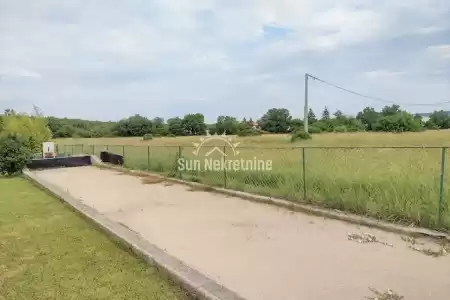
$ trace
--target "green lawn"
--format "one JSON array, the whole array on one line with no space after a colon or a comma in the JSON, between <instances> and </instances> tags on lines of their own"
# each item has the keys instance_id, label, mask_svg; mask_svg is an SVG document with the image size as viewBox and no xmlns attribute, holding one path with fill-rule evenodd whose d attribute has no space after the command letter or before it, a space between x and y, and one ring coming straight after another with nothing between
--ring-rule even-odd
<instances>
[{"instance_id":1,"label":"green lawn","mask_svg":"<svg viewBox=\"0 0 450 300\"><path fill-rule=\"evenodd\" d=\"M185 293L157 271L154 267L150 267L144 262L121 248L101 232L58 200L50 196L22 178L0 178L0 300L24 299L28 300L49 299L127 299L188 299Z\"/></svg>"}]
</instances>

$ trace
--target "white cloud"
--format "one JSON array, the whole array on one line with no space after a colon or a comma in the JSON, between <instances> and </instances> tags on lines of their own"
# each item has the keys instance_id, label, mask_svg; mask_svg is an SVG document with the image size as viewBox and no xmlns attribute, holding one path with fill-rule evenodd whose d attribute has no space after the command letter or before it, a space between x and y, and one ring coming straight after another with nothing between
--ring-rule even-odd
<instances>
[{"instance_id":1,"label":"white cloud","mask_svg":"<svg viewBox=\"0 0 450 300\"><path fill-rule=\"evenodd\" d=\"M397 40L413 39L412 35L422 34L421 38L441 34L439 47L429 47L431 55L448 58L444 29L449 27L448 0L337 0L256 0L240 1L218 0L182 0L176 1L154 0L100 0L96 1L80 0L16 0L0 2L0 71L2 75L16 78L14 83L1 81L0 103L26 103L27 99L36 98L40 107L49 107L59 114L73 113L85 115L83 105L87 103L123 103L125 98L128 107L109 112L111 118L143 110L151 114L173 115L189 110L202 110L206 114L218 107L217 103L226 102L237 113L256 115L268 106L281 105L299 111L302 75L306 71L344 82L349 87L354 86L361 73L370 70L363 78L372 84L376 79L395 77L400 87L405 76L411 78L411 66L422 72L435 72L439 64L420 54L430 43L415 47L393 44ZM287 32L270 40L264 38L264 27L271 24ZM389 52L404 46L404 52L399 59ZM27 78L41 79L26 82L19 88L16 81ZM196 106L199 98L211 106ZM70 109L62 105L52 106L56 103L71 103ZM336 97L331 93L323 99ZM446 89L434 89L442 94ZM354 109L354 105L348 104L348 109ZM417 97L412 90L410 97ZM445 77L445 73L436 76Z\"/></svg>"},{"instance_id":2,"label":"white cloud","mask_svg":"<svg viewBox=\"0 0 450 300\"><path fill-rule=\"evenodd\" d=\"M431 54L436 55L443 59L450 59L450 44L445 44L447 45L438 45L430 46L427 48Z\"/></svg>"},{"instance_id":3,"label":"white cloud","mask_svg":"<svg viewBox=\"0 0 450 300\"><path fill-rule=\"evenodd\" d=\"M393 78L405 75L407 73L400 71L380 70L375 70L371 71L365 72L365 75L370 78L373 79Z\"/></svg>"},{"instance_id":4,"label":"white cloud","mask_svg":"<svg viewBox=\"0 0 450 300\"><path fill-rule=\"evenodd\" d=\"M418 31L415 31L419 34L427 35L430 34L436 33L447 30L447 28L443 27L433 26L429 26L431 27L422 27L416 30Z\"/></svg>"},{"instance_id":5,"label":"white cloud","mask_svg":"<svg viewBox=\"0 0 450 300\"><path fill-rule=\"evenodd\" d=\"M43 76L37 72L31 70L23 69L7 69L1 70L0 68L0 77L7 78L26 78L39 79Z\"/></svg>"}]
</instances>

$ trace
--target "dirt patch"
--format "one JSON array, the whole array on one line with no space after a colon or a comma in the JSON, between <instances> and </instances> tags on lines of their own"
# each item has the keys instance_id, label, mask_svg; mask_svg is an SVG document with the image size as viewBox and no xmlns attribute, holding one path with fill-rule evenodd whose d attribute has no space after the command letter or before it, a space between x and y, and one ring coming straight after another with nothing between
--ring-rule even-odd
<instances>
[{"instance_id":1,"label":"dirt patch","mask_svg":"<svg viewBox=\"0 0 450 300\"><path fill-rule=\"evenodd\" d=\"M207 186L198 186L192 185L187 188L186 191L193 192L197 192L201 191L202 192L206 192L217 193L214 189L213 187Z\"/></svg>"},{"instance_id":2,"label":"dirt patch","mask_svg":"<svg viewBox=\"0 0 450 300\"><path fill-rule=\"evenodd\" d=\"M145 176L147 177L142 177L141 180L143 184L156 184L160 183L165 182L165 180L164 178L149 176Z\"/></svg>"}]
</instances>

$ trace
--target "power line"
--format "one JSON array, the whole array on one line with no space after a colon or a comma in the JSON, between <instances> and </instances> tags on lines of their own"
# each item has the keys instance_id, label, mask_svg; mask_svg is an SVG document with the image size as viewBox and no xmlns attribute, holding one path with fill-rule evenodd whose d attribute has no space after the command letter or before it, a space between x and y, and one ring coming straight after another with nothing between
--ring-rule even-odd
<instances>
[{"instance_id":1,"label":"power line","mask_svg":"<svg viewBox=\"0 0 450 300\"><path fill-rule=\"evenodd\" d=\"M447 101L435 103L405 103L394 101L386 100L381 98L369 96L349 89L336 85L316 77L310 74L305 74L308 76L313 79L325 84L347 92L356 95L369 99L380 102L392 104L396 104L408 106L432 106L446 104L450 103L450 101Z\"/></svg>"}]
</instances>

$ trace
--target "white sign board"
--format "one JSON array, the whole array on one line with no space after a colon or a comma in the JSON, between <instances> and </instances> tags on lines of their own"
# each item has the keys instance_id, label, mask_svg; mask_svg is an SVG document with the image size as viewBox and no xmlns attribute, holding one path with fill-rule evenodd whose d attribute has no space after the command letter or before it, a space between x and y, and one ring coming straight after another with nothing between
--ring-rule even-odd
<instances>
[{"instance_id":1,"label":"white sign board","mask_svg":"<svg viewBox=\"0 0 450 300\"><path fill-rule=\"evenodd\" d=\"M43 155L45 158L45 154L48 153L55 153L55 146L53 142L44 142L43 145Z\"/></svg>"}]
</instances>

